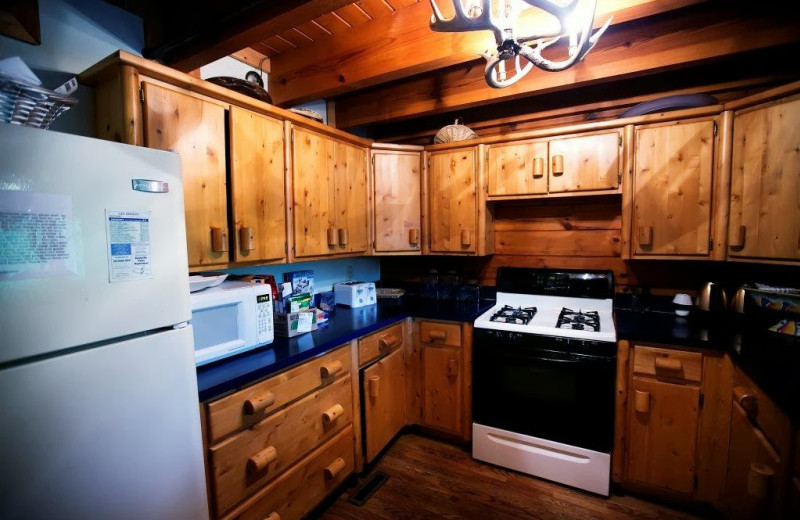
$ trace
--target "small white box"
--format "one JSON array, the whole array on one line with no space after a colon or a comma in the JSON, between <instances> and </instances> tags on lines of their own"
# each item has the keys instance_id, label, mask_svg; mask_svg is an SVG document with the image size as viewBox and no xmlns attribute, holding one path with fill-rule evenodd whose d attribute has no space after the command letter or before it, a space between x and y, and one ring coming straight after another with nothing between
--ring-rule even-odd
<instances>
[{"instance_id":1,"label":"small white box","mask_svg":"<svg viewBox=\"0 0 800 520\"><path fill-rule=\"evenodd\" d=\"M353 308L376 304L377 300L375 285L373 282L345 282L334 285L335 302Z\"/></svg>"}]
</instances>

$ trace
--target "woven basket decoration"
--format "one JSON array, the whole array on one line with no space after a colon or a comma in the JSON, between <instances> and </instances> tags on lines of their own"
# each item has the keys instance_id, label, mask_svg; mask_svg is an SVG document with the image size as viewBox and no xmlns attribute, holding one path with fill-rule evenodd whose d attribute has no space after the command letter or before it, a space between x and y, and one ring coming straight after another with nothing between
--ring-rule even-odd
<instances>
[{"instance_id":1,"label":"woven basket decoration","mask_svg":"<svg viewBox=\"0 0 800 520\"><path fill-rule=\"evenodd\" d=\"M445 126L437 132L434 138L434 143L437 144L473 139L479 137L476 133L464 125L460 124L460 119L456 119L454 124Z\"/></svg>"}]
</instances>

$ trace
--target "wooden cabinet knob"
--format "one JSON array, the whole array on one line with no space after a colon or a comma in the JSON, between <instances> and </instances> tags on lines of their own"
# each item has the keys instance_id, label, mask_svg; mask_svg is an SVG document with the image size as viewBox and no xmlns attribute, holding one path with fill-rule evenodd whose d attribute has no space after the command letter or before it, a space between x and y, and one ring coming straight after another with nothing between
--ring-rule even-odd
<instances>
[{"instance_id":1,"label":"wooden cabinet knob","mask_svg":"<svg viewBox=\"0 0 800 520\"><path fill-rule=\"evenodd\" d=\"M213 252L227 252L229 247L228 244L228 230L225 228L215 227L211 227L211 243Z\"/></svg>"},{"instance_id":2,"label":"wooden cabinet knob","mask_svg":"<svg viewBox=\"0 0 800 520\"><path fill-rule=\"evenodd\" d=\"M452 358L447 361L447 373L448 377L453 378L458 376L459 371L458 360Z\"/></svg>"},{"instance_id":3,"label":"wooden cabinet knob","mask_svg":"<svg viewBox=\"0 0 800 520\"><path fill-rule=\"evenodd\" d=\"M774 468L763 464L755 463L751 463L749 468L747 488L748 495L762 500L767 498L770 493L775 472Z\"/></svg>"},{"instance_id":4,"label":"wooden cabinet knob","mask_svg":"<svg viewBox=\"0 0 800 520\"><path fill-rule=\"evenodd\" d=\"M737 402L751 419L756 417L758 413L759 403L758 397L751 392L750 389L742 386L736 386L733 390L733 398L735 402Z\"/></svg>"},{"instance_id":5,"label":"wooden cabinet knob","mask_svg":"<svg viewBox=\"0 0 800 520\"><path fill-rule=\"evenodd\" d=\"M652 246L653 242L653 226L639 226L638 231L638 241L640 247L647 247Z\"/></svg>"},{"instance_id":6,"label":"wooden cabinet knob","mask_svg":"<svg viewBox=\"0 0 800 520\"><path fill-rule=\"evenodd\" d=\"M373 398L378 398L380 391L380 376L370 376L368 382L368 386L369 396Z\"/></svg>"},{"instance_id":7,"label":"wooden cabinet knob","mask_svg":"<svg viewBox=\"0 0 800 520\"><path fill-rule=\"evenodd\" d=\"M334 361L324 365L320 367L320 372L321 378L326 379L334 376L342 370L342 363L339 361Z\"/></svg>"},{"instance_id":8,"label":"wooden cabinet knob","mask_svg":"<svg viewBox=\"0 0 800 520\"><path fill-rule=\"evenodd\" d=\"M533 178L543 178L545 170L544 167L544 159L540 157L533 158Z\"/></svg>"},{"instance_id":9,"label":"wooden cabinet knob","mask_svg":"<svg viewBox=\"0 0 800 520\"><path fill-rule=\"evenodd\" d=\"M344 413L344 409L342 405L336 403L335 405L326 410L322 415L323 424L328 425L333 422Z\"/></svg>"},{"instance_id":10,"label":"wooden cabinet knob","mask_svg":"<svg viewBox=\"0 0 800 520\"><path fill-rule=\"evenodd\" d=\"M644 391L634 390L634 408L636 412L644 413L648 413L650 408L650 396L649 392Z\"/></svg>"},{"instance_id":11,"label":"wooden cabinet knob","mask_svg":"<svg viewBox=\"0 0 800 520\"><path fill-rule=\"evenodd\" d=\"M254 242L254 235L253 228L249 227L241 227L239 230L239 238L240 250L246 252L251 251L255 249Z\"/></svg>"},{"instance_id":12,"label":"wooden cabinet knob","mask_svg":"<svg viewBox=\"0 0 800 520\"><path fill-rule=\"evenodd\" d=\"M738 228L737 236L735 240L730 238L729 248L734 251L740 251L744 249L746 241L746 227L741 224Z\"/></svg>"},{"instance_id":13,"label":"wooden cabinet knob","mask_svg":"<svg viewBox=\"0 0 800 520\"><path fill-rule=\"evenodd\" d=\"M400 338L396 335L390 334L385 336L378 339L378 347L381 352L385 352L392 348L400 343Z\"/></svg>"},{"instance_id":14,"label":"wooden cabinet knob","mask_svg":"<svg viewBox=\"0 0 800 520\"><path fill-rule=\"evenodd\" d=\"M679 374L683 371L682 362L680 359L676 359L663 357L655 357L655 366L656 372L660 371L664 372L677 373Z\"/></svg>"},{"instance_id":15,"label":"wooden cabinet knob","mask_svg":"<svg viewBox=\"0 0 800 520\"><path fill-rule=\"evenodd\" d=\"M247 399L244 403L244 413L248 415L253 415L263 410L275 403L275 396L271 391L267 391Z\"/></svg>"},{"instance_id":16,"label":"wooden cabinet knob","mask_svg":"<svg viewBox=\"0 0 800 520\"><path fill-rule=\"evenodd\" d=\"M281 520L281 519L280 515L276 512L273 512L271 513L263 519L266 520Z\"/></svg>"},{"instance_id":17,"label":"wooden cabinet knob","mask_svg":"<svg viewBox=\"0 0 800 520\"><path fill-rule=\"evenodd\" d=\"M471 245L471 231L469 230L462 230L461 233L461 245L465 247L467 247Z\"/></svg>"},{"instance_id":18,"label":"wooden cabinet knob","mask_svg":"<svg viewBox=\"0 0 800 520\"><path fill-rule=\"evenodd\" d=\"M347 466L343 458L337 458L324 469L324 475L327 480L332 480Z\"/></svg>"},{"instance_id":19,"label":"wooden cabinet knob","mask_svg":"<svg viewBox=\"0 0 800 520\"><path fill-rule=\"evenodd\" d=\"M446 340L447 338L447 332L444 330L439 330L433 329L435 330L430 330L428 334L430 340Z\"/></svg>"},{"instance_id":20,"label":"wooden cabinet knob","mask_svg":"<svg viewBox=\"0 0 800 520\"><path fill-rule=\"evenodd\" d=\"M334 228L329 228L327 231L327 242L329 247L334 247L338 245L338 237L337 230Z\"/></svg>"},{"instance_id":21,"label":"wooden cabinet knob","mask_svg":"<svg viewBox=\"0 0 800 520\"><path fill-rule=\"evenodd\" d=\"M275 446L270 446L252 456L247 461L247 471L251 473L258 473L264 471L268 466L276 460L278 455Z\"/></svg>"},{"instance_id":22,"label":"wooden cabinet knob","mask_svg":"<svg viewBox=\"0 0 800 520\"><path fill-rule=\"evenodd\" d=\"M409 229L409 244L414 245L418 245L420 242L420 233L419 229L415 228L411 228L413 229Z\"/></svg>"},{"instance_id":23,"label":"wooden cabinet knob","mask_svg":"<svg viewBox=\"0 0 800 520\"><path fill-rule=\"evenodd\" d=\"M552 166L551 171L554 176L561 176L564 172L564 161L563 156L559 155L552 156Z\"/></svg>"},{"instance_id":24,"label":"wooden cabinet knob","mask_svg":"<svg viewBox=\"0 0 800 520\"><path fill-rule=\"evenodd\" d=\"M348 245L349 241L349 237L348 230L345 228L339 228L338 231L338 238L339 244L340 246L344 246Z\"/></svg>"}]
</instances>

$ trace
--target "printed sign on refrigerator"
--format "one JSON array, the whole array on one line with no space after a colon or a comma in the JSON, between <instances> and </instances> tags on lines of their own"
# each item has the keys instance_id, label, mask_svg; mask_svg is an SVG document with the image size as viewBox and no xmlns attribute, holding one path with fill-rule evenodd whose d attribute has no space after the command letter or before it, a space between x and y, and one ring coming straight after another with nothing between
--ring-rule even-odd
<instances>
[{"instance_id":1,"label":"printed sign on refrigerator","mask_svg":"<svg viewBox=\"0 0 800 520\"><path fill-rule=\"evenodd\" d=\"M141 279L153 279L150 243L150 212L136 212L110 211L106 210L106 221L108 248L109 279L111 283Z\"/></svg>"}]
</instances>

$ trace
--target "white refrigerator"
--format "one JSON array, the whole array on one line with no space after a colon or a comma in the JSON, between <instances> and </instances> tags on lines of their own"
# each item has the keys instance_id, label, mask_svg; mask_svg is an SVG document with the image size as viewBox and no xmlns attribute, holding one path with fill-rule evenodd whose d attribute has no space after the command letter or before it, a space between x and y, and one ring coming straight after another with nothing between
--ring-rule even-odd
<instances>
[{"instance_id":1,"label":"white refrigerator","mask_svg":"<svg viewBox=\"0 0 800 520\"><path fill-rule=\"evenodd\" d=\"M0 519L198 520L208 518L201 431L190 312L183 196L179 155L16 125L0 124Z\"/></svg>"}]
</instances>

